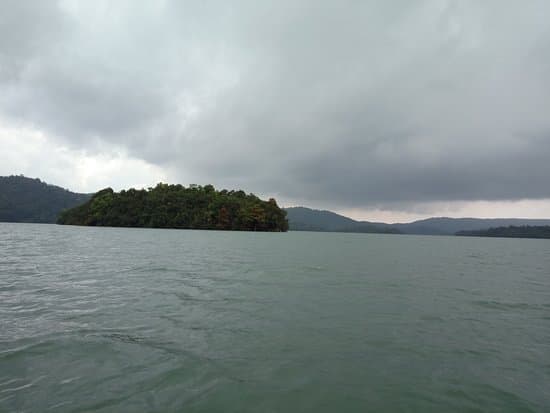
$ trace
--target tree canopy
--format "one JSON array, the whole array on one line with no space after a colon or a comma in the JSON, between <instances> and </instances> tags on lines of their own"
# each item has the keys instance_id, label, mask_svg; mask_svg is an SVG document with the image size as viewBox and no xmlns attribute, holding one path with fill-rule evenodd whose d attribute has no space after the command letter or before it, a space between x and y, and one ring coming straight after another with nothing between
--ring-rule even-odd
<instances>
[{"instance_id":1,"label":"tree canopy","mask_svg":"<svg viewBox=\"0 0 550 413\"><path fill-rule=\"evenodd\" d=\"M252 194L246 194L243 190L234 191L222 190L218 191L211 185L192 185L188 187L159 183L153 188L140 190L132 189L114 192L110 187L97 192L86 204L62 212L57 220L59 224L98 226L203 229L258 231L288 231L286 212L280 209L273 198L265 201Z\"/></svg>"}]
</instances>

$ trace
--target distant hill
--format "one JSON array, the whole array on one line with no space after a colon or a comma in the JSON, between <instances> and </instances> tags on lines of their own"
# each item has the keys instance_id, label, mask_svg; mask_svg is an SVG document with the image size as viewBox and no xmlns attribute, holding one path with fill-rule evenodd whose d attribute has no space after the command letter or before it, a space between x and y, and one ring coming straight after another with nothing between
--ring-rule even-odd
<instances>
[{"instance_id":1,"label":"distant hill","mask_svg":"<svg viewBox=\"0 0 550 413\"><path fill-rule=\"evenodd\" d=\"M541 226L550 225L550 219L487 219L465 218L448 218L442 217L425 219L408 223L388 224L355 220L329 211L323 211L302 207L286 208L290 230L341 232L365 232L431 235L453 235L460 231L473 231L487 229L493 227L518 226Z\"/></svg>"},{"instance_id":2,"label":"distant hill","mask_svg":"<svg viewBox=\"0 0 550 413\"><path fill-rule=\"evenodd\" d=\"M421 220L403 224L392 224L402 232L406 234L446 235L453 235L460 231L471 231L487 229L493 227L518 226L522 226L526 225L533 226L539 226L550 225L550 219L527 219L505 218L489 219L467 218L452 218L438 217Z\"/></svg>"},{"instance_id":3,"label":"distant hill","mask_svg":"<svg viewBox=\"0 0 550 413\"><path fill-rule=\"evenodd\" d=\"M456 235L463 236L496 237L515 238L527 238L550 239L550 226L510 226L506 227L499 227L473 231L460 231L456 233Z\"/></svg>"},{"instance_id":4,"label":"distant hill","mask_svg":"<svg viewBox=\"0 0 550 413\"><path fill-rule=\"evenodd\" d=\"M374 223L363 221L357 221L330 211L320 210L316 210L304 207L291 207L286 209L289 225L289 229L299 231L316 231L339 232L383 233L400 233L399 229L383 223Z\"/></svg>"},{"instance_id":5,"label":"distant hill","mask_svg":"<svg viewBox=\"0 0 550 413\"><path fill-rule=\"evenodd\" d=\"M58 220L59 224L94 226L200 229L283 232L289 230L285 211L280 209L273 198L265 201L252 194L247 194L241 190L234 191L222 190L218 191L211 185L192 185L188 187L160 183L153 188L137 190L132 189L115 192L110 188L99 191L86 203L61 213Z\"/></svg>"},{"instance_id":6,"label":"distant hill","mask_svg":"<svg viewBox=\"0 0 550 413\"><path fill-rule=\"evenodd\" d=\"M408 223L388 224L376 222L358 221L329 211L317 210L304 207L292 207L285 209L290 230L345 232L440 235L453 235L462 231L478 231L504 227L539 227L550 226L550 219L488 219L466 218L448 218L442 217L425 219ZM50 185L38 179L29 178L21 176L0 177L0 222L19 222L54 223L62 211L84 204L91 198L92 194L84 194L71 192L58 186ZM242 191L229 191L245 195Z\"/></svg>"},{"instance_id":7,"label":"distant hill","mask_svg":"<svg viewBox=\"0 0 550 413\"><path fill-rule=\"evenodd\" d=\"M9 176L5 177L0 177L0 222L54 223L62 210L74 207L85 202L90 198L90 194L84 194L74 193L60 187L47 184L38 179L34 179L21 176Z\"/></svg>"}]
</instances>

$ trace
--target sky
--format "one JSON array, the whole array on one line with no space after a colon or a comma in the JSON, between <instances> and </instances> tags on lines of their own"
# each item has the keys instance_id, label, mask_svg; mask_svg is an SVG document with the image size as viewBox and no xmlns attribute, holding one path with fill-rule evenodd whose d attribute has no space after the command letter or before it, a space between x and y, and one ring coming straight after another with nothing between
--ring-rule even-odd
<instances>
[{"instance_id":1,"label":"sky","mask_svg":"<svg viewBox=\"0 0 550 413\"><path fill-rule=\"evenodd\" d=\"M219 188L240 189L277 200L283 206L301 205L336 211L358 219L392 222L435 216L457 216L550 218L550 3L544 0L352 1L295 0L259 1L113 0L75 1L0 0L0 175L23 174L79 192L93 192L108 186L117 189L154 186L157 182L211 184Z\"/></svg>"}]
</instances>

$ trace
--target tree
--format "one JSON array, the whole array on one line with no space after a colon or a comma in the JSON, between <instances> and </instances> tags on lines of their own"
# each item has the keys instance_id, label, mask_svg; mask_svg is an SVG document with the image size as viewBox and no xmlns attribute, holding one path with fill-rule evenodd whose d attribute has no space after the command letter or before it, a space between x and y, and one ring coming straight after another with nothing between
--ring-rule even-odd
<instances>
[{"instance_id":1,"label":"tree","mask_svg":"<svg viewBox=\"0 0 550 413\"><path fill-rule=\"evenodd\" d=\"M62 224L108 226L171 228L220 229L227 230L284 231L288 229L286 213L278 207L275 200L264 201L252 194L247 194L243 191L218 191L211 185L192 185L188 187L160 183L154 187L144 190L129 189L116 193L110 188L104 189L93 196L90 201L76 208L63 212L57 221Z\"/></svg>"}]
</instances>

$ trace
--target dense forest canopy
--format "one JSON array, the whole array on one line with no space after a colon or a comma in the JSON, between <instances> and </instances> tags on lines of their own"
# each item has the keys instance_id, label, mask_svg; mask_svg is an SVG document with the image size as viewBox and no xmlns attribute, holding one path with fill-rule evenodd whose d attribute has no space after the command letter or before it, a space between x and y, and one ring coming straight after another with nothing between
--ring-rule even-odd
<instances>
[{"instance_id":1,"label":"dense forest canopy","mask_svg":"<svg viewBox=\"0 0 550 413\"><path fill-rule=\"evenodd\" d=\"M35 179L20 175L16 176L0 176L0 222L20 222L43 223L55 223L60 212L65 209L74 207L87 201L91 195L75 193L69 191L58 186L50 185L37 178Z\"/></svg>"},{"instance_id":2,"label":"dense forest canopy","mask_svg":"<svg viewBox=\"0 0 550 413\"><path fill-rule=\"evenodd\" d=\"M145 193L156 189L123 191L113 214L119 209L116 225L133 226L151 226L185 228L253 229L260 230L266 226L272 230L283 230L284 225L267 225L268 218L262 218L263 202L252 195L247 195L241 191L215 191L209 184L203 187L192 185L188 189L175 184L174 189L185 189L186 194L177 194L164 190L170 194L163 195L170 204L159 202L157 206L151 207L158 199L157 193L145 197ZM354 220L328 211L322 211L301 207L286 208L286 217L280 218L277 206L275 217L279 217L279 222L287 222L291 230L362 232L449 235L459 232L463 235L514 237L547 238L550 231L550 219L511 219L433 218L409 223L389 224ZM54 223L62 211L83 204L91 198L91 194L74 193L58 186L47 184L39 179L13 175L0 177L0 222L17 222ZM79 212L74 211L69 214L64 214L65 220L84 225L115 225L115 221L105 224L103 220L92 224L89 211L84 208ZM138 217L120 213L123 204L134 204L141 197L144 202L142 215ZM184 200L184 211L178 211L179 216L169 217L166 223L162 223L178 205L179 200ZM203 208L208 203L209 212L198 214L198 210ZM217 209L220 202L226 202L223 209ZM257 205L256 211L250 210L250 205ZM197 200L199 204L193 204L193 199ZM212 196L213 189L217 196ZM254 221L254 214L259 218ZM114 220L112 215L109 219Z\"/></svg>"},{"instance_id":3,"label":"dense forest canopy","mask_svg":"<svg viewBox=\"0 0 550 413\"><path fill-rule=\"evenodd\" d=\"M85 204L63 212L59 215L58 223L62 224L96 226L206 229L260 231L288 231L286 212L279 208L274 198L264 201L253 194L247 194L243 191L216 190L212 185L192 185L188 187L159 183L156 187L142 190L131 189L115 192L110 188L99 191Z\"/></svg>"},{"instance_id":4,"label":"dense forest canopy","mask_svg":"<svg viewBox=\"0 0 550 413\"><path fill-rule=\"evenodd\" d=\"M455 235L464 236L499 237L520 238L541 238L550 239L550 226L509 226L507 227L499 227L482 230L472 231L459 231Z\"/></svg>"}]
</instances>

